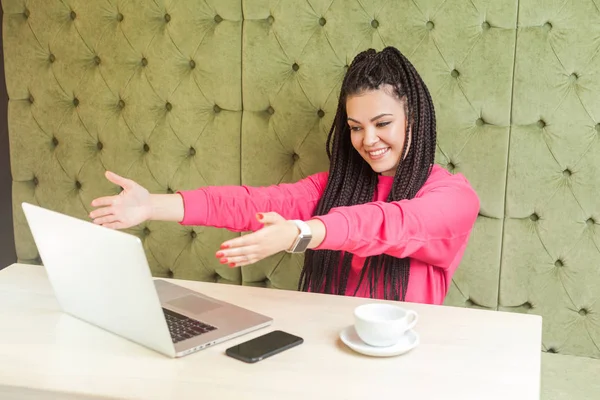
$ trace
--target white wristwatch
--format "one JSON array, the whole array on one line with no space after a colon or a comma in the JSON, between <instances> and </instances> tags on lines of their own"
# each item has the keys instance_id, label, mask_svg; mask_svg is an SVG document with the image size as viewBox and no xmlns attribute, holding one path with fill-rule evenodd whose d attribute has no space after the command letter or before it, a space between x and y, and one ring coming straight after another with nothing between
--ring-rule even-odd
<instances>
[{"instance_id":1,"label":"white wristwatch","mask_svg":"<svg viewBox=\"0 0 600 400\"><path fill-rule=\"evenodd\" d=\"M291 247L286 251L289 253L303 253L307 248L312 238L311 230L309 226L306 222L299 220L290 220L299 228L300 232Z\"/></svg>"}]
</instances>

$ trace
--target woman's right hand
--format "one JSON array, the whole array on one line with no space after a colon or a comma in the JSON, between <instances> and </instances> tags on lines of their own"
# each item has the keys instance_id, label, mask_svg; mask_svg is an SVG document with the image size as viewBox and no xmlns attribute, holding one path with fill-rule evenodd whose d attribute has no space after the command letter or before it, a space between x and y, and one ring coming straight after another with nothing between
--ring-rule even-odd
<instances>
[{"instance_id":1,"label":"woman's right hand","mask_svg":"<svg viewBox=\"0 0 600 400\"><path fill-rule=\"evenodd\" d=\"M151 218L151 202L150 193L145 188L133 181L122 177L107 170L105 174L106 178L111 182L122 187L123 191L117 195L98 198L92 201L91 205L98 208L91 212L89 216L95 224L101 225L113 229L125 229L139 224Z\"/></svg>"}]
</instances>

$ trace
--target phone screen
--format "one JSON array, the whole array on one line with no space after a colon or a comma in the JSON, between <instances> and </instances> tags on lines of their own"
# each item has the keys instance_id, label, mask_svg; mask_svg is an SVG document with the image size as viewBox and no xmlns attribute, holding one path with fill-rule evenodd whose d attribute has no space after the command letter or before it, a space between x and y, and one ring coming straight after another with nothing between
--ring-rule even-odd
<instances>
[{"instance_id":1,"label":"phone screen","mask_svg":"<svg viewBox=\"0 0 600 400\"><path fill-rule=\"evenodd\" d=\"M302 343L303 339L297 336L278 330L276 330L232 347L226 350L227 355L240 359L247 362L255 362L284 350L288 349Z\"/></svg>"}]
</instances>

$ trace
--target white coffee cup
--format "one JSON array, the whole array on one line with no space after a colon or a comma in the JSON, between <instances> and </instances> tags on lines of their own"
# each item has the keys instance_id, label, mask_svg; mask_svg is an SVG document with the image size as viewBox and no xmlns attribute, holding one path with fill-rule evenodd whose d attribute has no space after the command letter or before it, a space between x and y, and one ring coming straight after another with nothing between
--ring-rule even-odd
<instances>
[{"instance_id":1,"label":"white coffee cup","mask_svg":"<svg viewBox=\"0 0 600 400\"><path fill-rule=\"evenodd\" d=\"M373 303L361 305L354 310L355 330L358 335L366 344L377 347L387 347L396 344L408 330L412 329L416 324L418 320L418 314L414 311L405 309L396 305L384 303Z\"/></svg>"}]
</instances>

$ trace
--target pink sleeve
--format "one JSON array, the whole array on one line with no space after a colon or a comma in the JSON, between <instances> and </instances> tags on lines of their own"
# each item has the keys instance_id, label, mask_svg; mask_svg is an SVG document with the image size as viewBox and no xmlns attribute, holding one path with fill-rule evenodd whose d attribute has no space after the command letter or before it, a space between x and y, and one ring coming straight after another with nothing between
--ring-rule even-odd
<instances>
[{"instance_id":1,"label":"pink sleeve","mask_svg":"<svg viewBox=\"0 0 600 400\"><path fill-rule=\"evenodd\" d=\"M327 215L315 217L323 222L326 228L326 237L317 249L326 249L347 251L362 257L385 254L401 258L410 257L443 268L448 268L469 237L479 211L479 198L464 177L457 175L426 183L414 199L395 202L374 202L353 206L332 209Z\"/></svg>"},{"instance_id":2,"label":"pink sleeve","mask_svg":"<svg viewBox=\"0 0 600 400\"><path fill-rule=\"evenodd\" d=\"M185 225L197 225L224 228L234 231L256 231L264 226L258 222L255 216L257 212L277 212L286 219L297 219L306 220L310 219L326 186L328 173L322 172L311 176L292 184L283 184L264 187L236 186L210 186L188 191L179 191L184 203L184 217L180 224Z\"/></svg>"}]
</instances>

